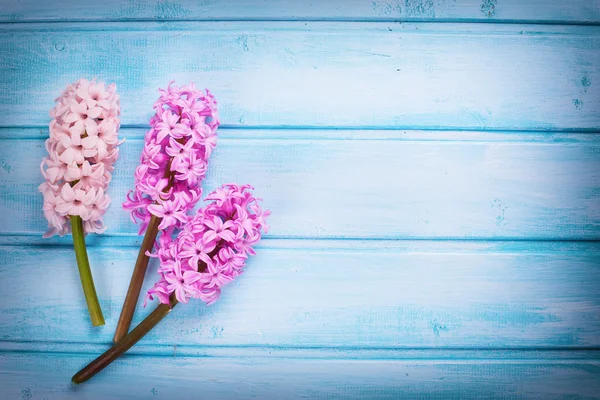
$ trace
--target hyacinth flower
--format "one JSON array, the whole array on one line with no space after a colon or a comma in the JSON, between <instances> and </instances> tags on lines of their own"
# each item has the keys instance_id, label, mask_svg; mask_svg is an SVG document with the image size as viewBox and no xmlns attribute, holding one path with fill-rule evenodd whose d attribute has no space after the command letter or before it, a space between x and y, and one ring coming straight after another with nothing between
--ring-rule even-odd
<instances>
[{"instance_id":1,"label":"hyacinth flower","mask_svg":"<svg viewBox=\"0 0 600 400\"><path fill-rule=\"evenodd\" d=\"M160 303L154 311L135 328L87 366L73 376L72 381L77 384L85 382L106 367L135 344L164 318L179 303L187 303L191 298L199 299L209 305L218 300L223 286L229 283L242 273L248 256L256 254L253 248L267 230L266 219L271 212L261 210L258 199L253 197L250 185L240 186L229 184L221 187L206 198L212 202L200 210L184 225L174 240L168 235L161 235L155 256L160 259L160 279L148 292L148 299L156 297Z\"/></svg>"},{"instance_id":2,"label":"hyacinth flower","mask_svg":"<svg viewBox=\"0 0 600 400\"><path fill-rule=\"evenodd\" d=\"M46 181L38 187L44 197L43 209L49 228L43 237L62 236L72 232L75 253L81 281L92 323L95 326L104 325L104 320L97 296L88 260L85 239L86 233L103 233L106 228L101 219L110 203L110 198L106 193L118 155L118 135L120 106L115 84L107 86L100 82L81 79L75 83L68 86L56 100L56 104L50 114L53 118L49 126L49 137L44 144L49 154L41 162L41 172Z\"/></svg>"},{"instance_id":3,"label":"hyacinth flower","mask_svg":"<svg viewBox=\"0 0 600 400\"><path fill-rule=\"evenodd\" d=\"M128 332L141 290L149 259L146 253L152 250L158 234L168 237L186 221L188 211L194 208L201 196L201 184L206 174L209 158L216 143L219 120L215 97L206 89L206 93L196 89L193 83L188 86L180 87L174 86L172 81L165 90L159 89L160 96L154 106L155 114L150 121L150 129L145 136L145 144L141 157L140 163L135 172L135 190L128 193L124 208L131 211L132 220L136 223L140 220L139 234L145 233L114 336L115 343Z\"/></svg>"}]
</instances>

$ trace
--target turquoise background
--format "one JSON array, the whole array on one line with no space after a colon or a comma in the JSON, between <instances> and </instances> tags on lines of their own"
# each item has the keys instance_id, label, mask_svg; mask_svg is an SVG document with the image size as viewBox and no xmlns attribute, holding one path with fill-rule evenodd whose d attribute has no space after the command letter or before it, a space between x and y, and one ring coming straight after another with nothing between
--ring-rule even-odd
<instances>
[{"instance_id":1,"label":"turquoise background","mask_svg":"<svg viewBox=\"0 0 600 400\"><path fill-rule=\"evenodd\" d=\"M600 398L600 32L600 1L516 0L259 1L77 0L0 0L0 391L2 399L375 398ZM227 288L219 302L209 308L199 302L182 305L126 355L85 385L73 387L69 377L109 347L141 239L121 204L130 189L155 99L171 79L212 89L220 103L222 126L204 187L208 192L225 182L251 183L272 213L272 227L249 262L246 273ZM94 329L89 322L70 237L45 239L39 168L54 100L67 84L82 77L116 83L122 100L122 146L110 192L114 201L106 216L107 234L88 236L89 255L107 325ZM154 306L140 307L133 321L138 323ZM146 289L156 280L156 262L146 278Z\"/></svg>"}]
</instances>

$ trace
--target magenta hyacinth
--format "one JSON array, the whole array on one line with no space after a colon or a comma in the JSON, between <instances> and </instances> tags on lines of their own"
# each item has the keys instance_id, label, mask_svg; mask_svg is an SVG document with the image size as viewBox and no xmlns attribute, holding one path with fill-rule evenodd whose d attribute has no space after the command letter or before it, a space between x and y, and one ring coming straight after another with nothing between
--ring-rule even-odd
<instances>
[{"instance_id":1,"label":"magenta hyacinth","mask_svg":"<svg viewBox=\"0 0 600 400\"><path fill-rule=\"evenodd\" d=\"M68 222L70 216L79 216L83 220L84 232L89 233L102 233L106 228L101 219L110 203L110 198L106 193L119 151L117 147L119 143L117 133L120 125L119 116L120 111L119 100L115 83L105 87L104 83L82 79L71 85L56 99L56 105L50 114L53 118L50 124L50 136L45 143L48 154L41 162L41 172L46 181L38 187L44 197L43 211L50 228L43 237L50 237L57 234L63 236L72 230Z\"/></svg>"},{"instance_id":2,"label":"magenta hyacinth","mask_svg":"<svg viewBox=\"0 0 600 400\"><path fill-rule=\"evenodd\" d=\"M157 253L152 256L159 257L161 264L159 270L161 278L148 293L148 298L158 297L160 304L139 324L120 338L114 345L73 376L72 383L80 384L90 379L109 365L133 346L168 315L179 302L185 303L191 298L198 298L210 305L218 300L223 286L232 281L242 273L248 254L255 254L253 247L267 231L268 227L265 220L271 213L261 208L258 199L253 196L249 185L240 186L232 184L226 184L209 195L206 200L213 201L201 209L185 223L175 239L168 235L162 235L159 242Z\"/></svg>"},{"instance_id":3,"label":"magenta hyacinth","mask_svg":"<svg viewBox=\"0 0 600 400\"><path fill-rule=\"evenodd\" d=\"M152 250L157 236L169 236L187 220L186 213L195 207L202 194L201 185L207 170L208 160L216 144L219 121L216 101L210 91L203 92L196 89L194 83L181 87L174 86L172 81L165 90L159 89L160 96L154 106L155 114L150 121L150 128L145 137L145 144L141 157L140 163L135 172L135 191L129 192L123 207L131 212L133 221L141 220L139 234L145 233L115 332L114 341L116 342L126 335L130 326L141 289L148 262L147 251Z\"/></svg>"},{"instance_id":4,"label":"magenta hyacinth","mask_svg":"<svg viewBox=\"0 0 600 400\"><path fill-rule=\"evenodd\" d=\"M168 235L162 235L155 256L160 259L160 269L161 278L148 293L150 300L155 295L162 304L169 304L169 298L173 292L178 302L186 303L190 298L198 298L210 305L220 297L221 288L242 273L247 257L255 254L253 247L261 238L261 232L267 233L266 219L271 212L262 210L259 203L261 200L253 197L250 185L239 186L232 184L226 184L209 195L206 199L212 202L199 210L183 227L175 239Z\"/></svg>"},{"instance_id":5,"label":"magenta hyacinth","mask_svg":"<svg viewBox=\"0 0 600 400\"><path fill-rule=\"evenodd\" d=\"M172 81L166 90L159 89L160 96L154 107L156 113L150 121L150 128L145 137L145 144L141 157L140 163L135 172L135 190L128 193L128 200L122 205L125 209L130 210L133 221L141 220L140 235L145 231L153 214L161 219L158 229L167 231L167 236L183 224L185 214L192 209L201 197L201 183L205 176L210 155L216 144L217 137L216 132L219 125L217 102L209 90L204 93L200 90L196 90L194 83L181 87L174 86Z\"/></svg>"}]
</instances>

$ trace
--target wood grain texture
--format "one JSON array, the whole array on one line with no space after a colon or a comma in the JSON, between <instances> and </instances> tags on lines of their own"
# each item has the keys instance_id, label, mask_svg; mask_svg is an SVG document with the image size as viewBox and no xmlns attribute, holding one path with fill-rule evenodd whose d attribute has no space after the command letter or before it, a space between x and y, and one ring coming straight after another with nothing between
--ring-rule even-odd
<instances>
[{"instance_id":1,"label":"wood grain texture","mask_svg":"<svg viewBox=\"0 0 600 400\"><path fill-rule=\"evenodd\" d=\"M314 138L286 138L287 131L222 130L219 144L213 156L205 185L205 194L225 182L252 183L272 213L270 237L351 238L462 238L599 239L600 233L600 137L595 134L578 134L544 137L540 135L496 135L472 134L480 140L468 140L469 134L457 132L440 133L437 140L417 132L383 140L377 139L377 132L355 133L352 140L319 139L320 130L313 132ZM0 212L6 222L0 226L0 234L42 235L47 225L42 214L42 196L36 189L42 180L38 165L46 151L41 139L16 139L21 131L8 131L0 142ZM121 207L127 192L133 188L133 174L143 147L142 129L123 129L121 135L129 139L121 146L121 156L116 165L115 178L110 187L113 204L104 218L109 228L106 235L136 235L138 228ZM25 136L42 135L39 130L30 130ZM336 131L343 138L348 132Z\"/></svg>"},{"instance_id":2,"label":"wood grain texture","mask_svg":"<svg viewBox=\"0 0 600 400\"><path fill-rule=\"evenodd\" d=\"M122 97L123 124L147 126L157 94L156 88L163 87L172 79L182 84L194 79L201 87L210 87L221 101L222 121L226 126L367 127L384 127L496 129L600 130L600 27L465 24L309 23L295 22L275 23L243 22L149 23L62 24L6 24L0 27L0 126L47 126L48 111L65 84L84 76L116 82Z\"/></svg>"},{"instance_id":3,"label":"wood grain texture","mask_svg":"<svg viewBox=\"0 0 600 400\"><path fill-rule=\"evenodd\" d=\"M600 14L600 0L349 0L313 1L57 0L0 0L0 349L1 399L283 398L529 398L600 399ZM204 188L210 190L225 182L251 183L273 213L270 231L243 276L227 287L218 303L209 307L198 302L182 305L125 356L93 380L80 387L71 386L69 377L107 348L112 337L141 238L120 205L130 188L158 88L173 79L180 85L192 80L213 90L219 100L223 125ZM39 168L53 100L69 81L93 76L117 84L122 101L123 145L110 193L114 201L106 217L108 234L87 236L91 264L107 324L95 329L89 324L70 237L45 240ZM157 264L152 262L145 289L155 281ZM153 304L138 309L135 324L151 311Z\"/></svg>"},{"instance_id":4,"label":"wood grain texture","mask_svg":"<svg viewBox=\"0 0 600 400\"><path fill-rule=\"evenodd\" d=\"M178 346L248 346L358 348L499 348L600 347L600 307L600 243L538 242L342 241L314 241L266 240L249 264L246 274L229 286L215 305L208 307L197 301L177 306L164 322L146 336L140 344ZM107 325L93 329L88 322L72 250L69 246L0 247L0 290L5 294L0 314L0 341L106 343L111 340L138 248L103 245L89 249L95 282ZM143 292L156 280L156 263L151 263ZM133 325L153 309L139 307ZM26 270L28 274L14 274Z\"/></svg>"},{"instance_id":5,"label":"wood grain texture","mask_svg":"<svg viewBox=\"0 0 600 400\"><path fill-rule=\"evenodd\" d=\"M171 20L338 20L365 21L458 21L564 23L598 23L600 19L600 2L596 0L571 0L567 2L559 0L410 0L334 0L307 2L299 0L244 0L240 1L214 0L207 1L163 0L107 0L100 3L92 0L61 0L49 2L40 2L36 0L23 0L17 1L1 0L0 22L55 21Z\"/></svg>"},{"instance_id":6,"label":"wood grain texture","mask_svg":"<svg viewBox=\"0 0 600 400\"><path fill-rule=\"evenodd\" d=\"M530 362L519 360L498 361L492 360L484 362L456 360L442 361L404 360L400 361L378 360L368 361L344 360L226 358L124 357L86 384L74 387L67 383L73 373L91 360L91 355L0 354L0 385L6 388L2 391L11 399L145 399L150 398L163 399L203 397L225 399L311 399L320 398L369 399L423 398L444 399L487 399L492 398L521 399L525 398L580 399L598 399L600 391L600 364L598 360L584 362L541 360Z\"/></svg>"}]
</instances>

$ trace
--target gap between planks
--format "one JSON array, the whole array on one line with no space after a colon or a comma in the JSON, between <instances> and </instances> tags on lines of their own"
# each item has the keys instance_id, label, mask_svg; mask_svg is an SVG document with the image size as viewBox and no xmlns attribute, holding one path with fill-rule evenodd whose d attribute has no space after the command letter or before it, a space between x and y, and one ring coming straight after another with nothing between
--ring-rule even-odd
<instances>
[{"instance_id":1,"label":"gap between planks","mask_svg":"<svg viewBox=\"0 0 600 400\"><path fill-rule=\"evenodd\" d=\"M414 348L372 347L282 346L257 346L253 345L217 346L187 345L172 344L166 345L152 345L136 344L127 354L136 356L226 358L252 357L259 358L341 359L350 360L354 359L387 360L417 360L438 362L463 360L465 361L474 360L495 362L502 361L510 362L516 360L534 363L544 360L567 362L577 360L600 361L600 347L550 347L480 348L418 347ZM74 354L99 354L109 347L111 343L87 343L24 341L6 341L0 341L0 353L51 353Z\"/></svg>"},{"instance_id":2,"label":"gap between planks","mask_svg":"<svg viewBox=\"0 0 600 400\"><path fill-rule=\"evenodd\" d=\"M219 128L219 140L354 140L361 140L374 141L378 140L416 142L454 142L458 143L471 142L487 143L491 142L540 143L589 143L596 144L600 143L600 131L593 129L576 129L572 130L560 129L555 130L545 129L534 130L476 129L466 127L459 129L403 127L369 127L285 126L251 127L231 125L224 125ZM14 127L10 126L0 126L0 140L46 140L49 134L47 126ZM120 129L120 136L129 140L140 141L144 139L145 133L149 130L149 126L133 125L122 125Z\"/></svg>"},{"instance_id":3,"label":"gap between planks","mask_svg":"<svg viewBox=\"0 0 600 400\"><path fill-rule=\"evenodd\" d=\"M339 250L350 251L397 251L415 253L448 253L497 252L516 254L520 254L524 252L540 254L568 251L600 251L600 240L557 239L513 238L422 238L424 239L387 237L381 238L373 238L369 237L361 238L328 237L318 238L307 236L283 236L272 235L263 237L255 249L276 249L289 250L293 249L321 251ZM46 247L72 247L72 240L69 235L62 237L42 238L41 234L22 232L17 233L0 233L0 246L9 247L13 246ZM87 247L101 247L116 248L139 247L144 237L134 234L103 234L99 235L89 235L86 239Z\"/></svg>"},{"instance_id":4,"label":"gap between planks","mask_svg":"<svg viewBox=\"0 0 600 400\"><path fill-rule=\"evenodd\" d=\"M238 23L303 23L362 23L369 24L378 23L397 24L401 23L420 24L470 24L493 25L533 25L556 26L600 26L600 21L585 20L531 19L520 20L504 18L487 19L469 18L432 18L420 17L386 18L334 17L330 18L320 17L313 18L309 17L265 18L258 17L238 18L219 17L217 18L172 18L164 20L156 18L108 18L104 19L96 18L71 18L48 20L41 19L19 20L0 19L0 25L54 24L123 24L146 23L221 23L225 22Z\"/></svg>"}]
</instances>

